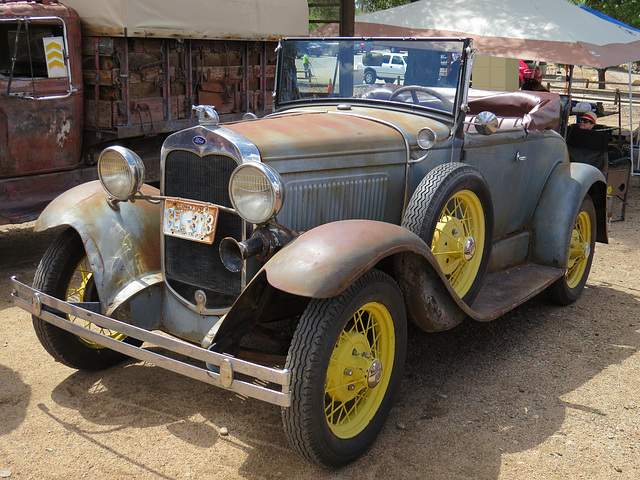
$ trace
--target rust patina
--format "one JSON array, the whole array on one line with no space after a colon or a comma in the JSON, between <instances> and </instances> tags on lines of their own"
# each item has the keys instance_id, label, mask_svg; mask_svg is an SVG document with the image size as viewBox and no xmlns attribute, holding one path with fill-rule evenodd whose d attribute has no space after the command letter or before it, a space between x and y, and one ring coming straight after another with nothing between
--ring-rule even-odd
<instances>
[{"instance_id":1,"label":"rust patina","mask_svg":"<svg viewBox=\"0 0 640 480\"><path fill-rule=\"evenodd\" d=\"M41 231L58 226L65 225L75 229L81 236L94 276L101 303L104 311L112 310L117 307L114 303L120 292L133 282L160 272L161 265L160 248L160 204L146 201L126 202L119 203L116 210L107 203L107 196L99 181L94 181L76 187L59 196L45 209L36 223L36 230ZM146 195L154 195L158 193L157 189L144 184L141 192ZM160 281L160 276L150 281Z\"/></svg>"}]
</instances>

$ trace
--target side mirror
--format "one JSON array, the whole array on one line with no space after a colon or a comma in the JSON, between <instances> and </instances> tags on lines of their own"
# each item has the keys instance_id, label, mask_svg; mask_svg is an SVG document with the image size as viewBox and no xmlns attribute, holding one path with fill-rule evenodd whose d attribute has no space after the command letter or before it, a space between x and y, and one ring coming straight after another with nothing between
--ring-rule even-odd
<instances>
[{"instance_id":1,"label":"side mirror","mask_svg":"<svg viewBox=\"0 0 640 480\"><path fill-rule=\"evenodd\" d=\"M478 114L475 119L473 123L477 132L482 135L490 135L495 133L498 129L499 125L497 116L493 113L489 111L483 111Z\"/></svg>"}]
</instances>

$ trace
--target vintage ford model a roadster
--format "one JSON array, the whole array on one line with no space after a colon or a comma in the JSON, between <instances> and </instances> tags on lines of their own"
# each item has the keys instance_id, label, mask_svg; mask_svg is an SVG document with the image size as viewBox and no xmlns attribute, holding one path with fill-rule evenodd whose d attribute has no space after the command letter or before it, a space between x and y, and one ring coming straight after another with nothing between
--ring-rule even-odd
<instances>
[{"instance_id":1,"label":"vintage ford model a roadster","mask_svg":"<svg viewBox=\"0 0 640 480\"><path fill-rule=\"evenodd\" d=\"M554 301L566 304L578 299L588 277L596 241L607 242L606 185L601 172L587 164L569 162L566 144L559 132L562 116L560 97L554 94L475 92L470 88L472 46L470 38L374 39L377 51L402 52L407 63L402 83L365 83L359 69L362 39L332 39L332 52L315 58L311 69L302 64L307 39L291 39L280 41L274 113L260 120L249 114L244 121L220 126L213 106L199 106L200 125L171 135L163 145L161 190L143 185L144 170L136 154L116 146L103 151L99 163L100 181L81 185L58 197L38 219L36 230L67 226L42 259L32 288L13 278L13 302L31 313L39 340L55 359L77 369L101 369L130 356L233 391L281 406L284 430L296 450L313 462L336 467L357 459L373 442L384 423L400 385L407 343L407 320L427 331L449 330L467 318L490 321L546 289Z\"/></svg>"}]
</instances>

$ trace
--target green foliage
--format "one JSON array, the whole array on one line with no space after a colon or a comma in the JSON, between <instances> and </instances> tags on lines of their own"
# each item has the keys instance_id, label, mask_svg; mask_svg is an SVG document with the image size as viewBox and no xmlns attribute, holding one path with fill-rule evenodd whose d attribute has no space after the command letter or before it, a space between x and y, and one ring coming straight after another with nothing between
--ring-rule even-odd
<instances>
[{"instance_id":1,"label":"green foliage","mask_svg":"<svg viewBox=\"0 0 640 480\"><path fill-rule=\"evenodd\" d=\"M567 0L577 5L583 5L603 13L631 26L640 29L640 0ZM418 0L356 0L356 14L372 12L391 8L413 2ZM321 19L323 20L339 18L339 7L316 7L310 8L310 21ZM332 0L338 4L340 0Z\"/></svg>"},{"instance_id":2,"label":"green foliage","mask_svg":"<svg viewBox=\"0 0 640 480\"><path fill-rule=\"evenodd\" d=\"M418 0L356 0L356 14L368 13L395 7L409 3ZM313 20L337 20L340 15L340 8L337 4L336 6L329 6L309 7L310 30L320 25ZM328 0L324 1L320 0L310 0L309 3L320 3L327 4L332 3L339 4L341 0Z\"/></svg>"},{"instance_id":3,"label":"green foliage","mask_svg":"<svg viewBox=\"0 0 640 480\"><path fill-rule=\"evenodd\" d=\"M395 7L409 3L416 0L356 0L356 7L359 13L367 13L386 9Z\"/></svg>"},{"instance_id":4,"label":"green foliage","mask_svg":"<svg viewBox=\"0 0 640 480\"><path fill-rule=\"evenodd\" d=\"M635 28L640 28L640 0L568 0L572 3L579 5L583 5L603 13Z\"/></svg>"},{"instance_id":5,"label":"green foliage","mask_svg":"<svg viewBox=\"0 0 640 480\"><path fill-rule=\"evenodd\" d=\"M311 23L315 20L337 20L339 17L339 6L323 6L321 7L309 7L309 17ZM330 3L329 1L325 3ZM337 1L334 3L338 3Z\"/></svg>"}]
</instances>

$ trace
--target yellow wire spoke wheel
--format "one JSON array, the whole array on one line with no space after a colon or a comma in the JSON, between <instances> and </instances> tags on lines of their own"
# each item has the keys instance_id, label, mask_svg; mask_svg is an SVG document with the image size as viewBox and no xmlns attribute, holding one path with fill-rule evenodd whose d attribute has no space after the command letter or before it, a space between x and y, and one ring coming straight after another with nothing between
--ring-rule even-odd
<instances>
[{"instance_id":1,"label":"yellow wire spoke wheel","mask_svg":"<svg viewBox=\"0 0 640 480\"><path fill-rule=\"evenodd\" d=\"M436 258L441 269L458 295L462 297L468 292L477 277L483 255L486 230L485 217L482 205L476 194L469 190L462 190L455 193L447 203L442 211L435 228L431 245L431 250Z\"/></svg>"},{"instance_id":2,"label":"yellow wire spoke wheel","mask_svg":"<svg viewBox=\"0 0 640 480\"><path fill-rule=\"evenodd\" d=\"M80 261L74 270L70 280L67 286L65 298L67 302L75 302L92 301L88 298L91 283L93 280L93 273L90 268L87 257L85 255ZM97 332L120 341L124 340L127 336L123 334L100 327L92 323L71 315L67 315L68 320L72 322L81 324L83 327ZM92 348L101 349L106 348L99 344L81 337L80 337L86 344Z\"/></svg>"},{"instance_id":3,"label":"yellow wire spoke wheel","mask_svg":"<svg viewBox=\"0 0 640 480\"><path fill-rule=\"evenodd\" d=\"M561 305L567 305L578 299L587 281L593 259L597 225L595 207L591 198L588 194L583 200L575 220L568 243L567 265L564 274L547 289L552 300Z\"/></svg>"},{"instance_id":4,"label":"yellow wire spoke wheel","mask_svg":"<svg viewBox=\"0 0 640 480\"><path fill-rule=\"evenodd\" d=\"M569 252L568 265L566 275L566 280L568 288L576 288L584 275L587 267L591 251L591 218L585 210L581 211L576 219L573 231L571 237L571 242Z\"/></svg>"},{"instance_id":5,"label":"yellow wire spoke wheel","mask_svg":"<svg viewBox=\"0 0 640 480\"><path fill-rule=\"evenodd\" d=\"M370 447L383 427L401 383L407 342L406 315L402 293L393 278L382 272L374 269L365 273L342 293L332 298L311 300L302 315L292 339L285 367L291 371L291 406L282 410L283 428L293 447L308 460L327 467L340 467L356 459Z\"/></svg>"},{"instance_id":6,"label":"yellow wire spoke wheel","mask_svg":"<svg viewBox=\"0 0 640 480\"><path fill-rule=\"evenodd\" d=\"M491 254L494 216L492 199L488 184L479 170L471 165L458 162L451 162L436 166L425 175L412 194L402 221L402 226L419 236L431 250L442 272L456 293L466 304L471 305L481 290Z\"/></svg>"},{"instance_id":7,"label":"yellow wire spoke wheel","mask_svg":"<svg viewBox=\"0 0 640 480\"><path fill-rule=\"evenodd\" d=\"M395 354L395 342L393 322L391 315L385 306L379 303L371 302L361 307L348 322L335 345L327 371L325 387L325 412L327 423L335 435L340 438L351 438L364 430L380 407L388 386Z\"/></svg>"}]
</instances>

